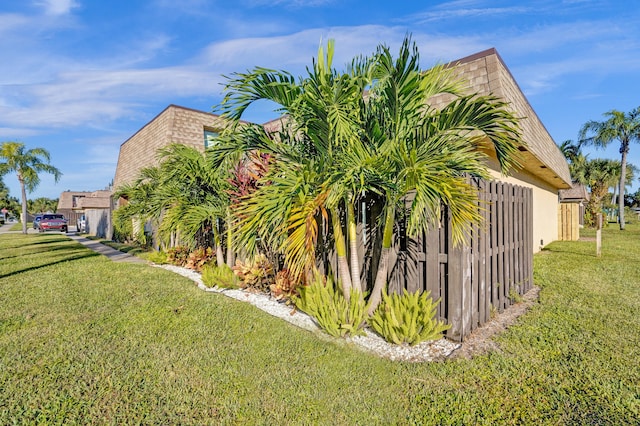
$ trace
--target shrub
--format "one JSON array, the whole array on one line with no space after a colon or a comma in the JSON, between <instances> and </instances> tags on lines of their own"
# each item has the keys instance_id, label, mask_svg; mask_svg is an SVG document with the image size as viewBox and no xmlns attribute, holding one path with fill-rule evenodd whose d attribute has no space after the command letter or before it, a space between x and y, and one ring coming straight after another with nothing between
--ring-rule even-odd
<instances>
[{"instance_id":1,"label":"shrub","mask_svg":"<svg viewBox=\"0 0 640 426\"><path fill-rule=\"evenodd\" d=\"M218 266L211 264L207 264L202 269L202 280L206 286L211 288L216 286L223 288L238 288L238 279L231 268L227 265Z\"/></svg>"},{"instance_id":2,"label":"shrub","mask_svg":"<svg viewBox=\"0 0 640 426\"><path fill-rule=\"evenodd\" d=\"M236 265L232 268L235 274L240 280L239 286L244 289L252 290L270 294L270 286L275 283L275 278L273 266L269 260L263 255L261 254L256 256L252 262L244 263L240 261L236 261Z\"/></svg>"},{"instance_id":3,"label":"shrub","mask_svg":"<svg viewBox=\"0 0 640 426\"><path fill-rule=\"evenodd\" d=\"M283 269L276 274L275 283L270 285L270 291L272 296L277 300L285 301L288 303L293 297L298 295L298 289L299 283L292 276L287 269Z\"/></svg>"},{"instance_id":4,"label":"shrub","mask_svg":"<svg viewBox=\"0 0 640 426\"><path fill-rule=\"evenodd\" d=\"M438 339L443 332L451 327L441 321L435 320L436 308L439 300L434 302L430 296L430 292L422 292L408 293L405 288L402 295L395 294L389 295L384 290L381 303L370 319L370 324L373 330L389 342L397 344L407 343L411 345L417 344L423 341Z\"/></svg>"},{"instance_id":5,"label":"shrub","mask_svg":"<svg viewBox=\"0 0 640 426\"><path fill-rule=\"evenodd\" d=\"M349 303L347 302L342 293L336 290L332 277L325 279L320 273L316 273L310 285L299 287L299 296L291 298L297 307L314 318L323 330L334 337L343 337L347 335L359 335L364 334L368 306L364 301L362 294L358 291L352 291Z\"/></svg>"},{"instance_id":6,"label":"shrub","mask_svg":"<svg viewBox=\"0 0 640 426\"><path fill-rule=\"evenodd\" d=\"M131 219L127 215L122 214L123 210L118 209L113 212L112 220L113 224L113 233L112 240L119 242L126 242L133 241L133 227Z\"/></svg>"},{"instance_id":7,"label":"shrub","mask_svg":"<svg viewBox=\"0 0 640 426\"><path fill-rule=\"evenodd\" d=\"M171 248L167 251L167 259L169 263L179 266L183 266L187 263L190 251L188 247L182 246L179 246Z\"/></svg>"},{"instance_id":8,"label":"shrub","mask_svg":"<svg viewBox=\"0 0 640 426\"><path fill-rule=\"evenodd\" d=\"M156 264L164 264L168 263L168 255L166 252L162 251L154 251L152 252L144 253L140 256L147 260L152 262Z\"/></svg>"},{"instance_id":9,"label":"shrub","mask_svg":"<svg viewBox=\"0 0 640 426\"><path fill-rule=\"evenodd\" d=\"M205 265L215 259L215 254L214 250L210 247L205 248L203 247L199 247L188 254L187 260L184 266L187 268L200 272Z\"/></svg>"}]
</instances>

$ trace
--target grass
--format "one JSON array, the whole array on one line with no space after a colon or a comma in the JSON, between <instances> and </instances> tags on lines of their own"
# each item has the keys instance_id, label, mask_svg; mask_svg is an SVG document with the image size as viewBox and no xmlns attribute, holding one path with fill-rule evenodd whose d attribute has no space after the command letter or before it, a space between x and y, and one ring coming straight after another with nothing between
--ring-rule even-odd
<instances>
[{"instance_id":1,"label":"grass","mask_svg":"<svg viewBox=\"0 0 640 426\"><path fill-rule=\"evenodd\" d=\"M623 233L611 226L603 231L603 256L595 258L595 242L554 242L535 257L535 281L542 288L539 303L498 339L501 350L469 360L458 359L439 363L412 364L387 361L365 353L341 341L319 337L270 316L252 306L198 290L190 281L164 270L138 264L113 263L59 234L0 234L0 424L410 424L638 424L640 420L640 289L639 278L640 227L630 226Z\"/></svg>"}]
</instances>

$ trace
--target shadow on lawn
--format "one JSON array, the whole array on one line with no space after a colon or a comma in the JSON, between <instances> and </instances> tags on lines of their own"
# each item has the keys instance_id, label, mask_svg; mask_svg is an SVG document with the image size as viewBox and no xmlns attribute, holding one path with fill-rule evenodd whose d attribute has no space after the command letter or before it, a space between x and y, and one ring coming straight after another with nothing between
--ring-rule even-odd
<instances>
[{"instance_id":1,"label":"shadow on lawn","mask_svg":"<svg viewBox=\"0 0 640 426\"><path fill-rule=\"evenodd\" d=\"M18 268L4 273L0 273L0 278L4 278L23 273L40 269L59 264L72 261L99 256L101 255L85 248L74 245L67 245L66 247L62 246L54 248L50 250L44 250L39 254L42 254L42 263L27 265L23 264L27 262L19 262L14 259L15 266ZM19 258L24 256L15 256Z\"/></svg>"},{"instance_id":2,"label":"shadow on lawn","mask_svg":"<svg viewBox=\"0 0 640 426\"><path fill-rule=\"evenodd\" d=\"M50 242L48 246L43 246L44 242L39 242L32 245L34 249L26 249L21 252L20 253L8 256L0 256L0 260L3 260L15 258L23 258L44 253L50 252L67 251L71 249L77 249L79 246L71 245L65 241L66 242L52 243Z\"/></svg>"}]
</instances>

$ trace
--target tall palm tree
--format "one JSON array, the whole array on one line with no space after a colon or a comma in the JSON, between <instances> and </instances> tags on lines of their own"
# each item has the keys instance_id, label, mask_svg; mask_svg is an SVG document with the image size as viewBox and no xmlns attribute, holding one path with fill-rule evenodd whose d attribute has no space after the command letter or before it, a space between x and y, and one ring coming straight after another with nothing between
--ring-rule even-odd
<instances>
[{"instance_id":1,"label":"tall palm tree","mask_svg":"<svg viewBox=\"0 0 640 426\"><path fill-rule=\"evenodd\" d=\"M580 143L584 144L593 145L597 147L605 147L614 140L620 141L620 146L619 151L621 155L620 163L621 167L618 186L620 195L618 203L619 211L619 221L621 230L625 230L624 209L625 181L627 176L626 172L627 164L627 156L629 152L631 142L640 142L640 106L627 113L615 110L609 111L603 114L607 119L601 122L592 120L585 123L579 133Z\"/></svg>"},{"instance_id":2,"label":"tall palm tree","mask_svg":"<svg viewBox=\"0 0 640 426\"><path fill-rule=\"evenodd\" d=\"M27 151L23 142L8 141L10 142L3 142L0 146L0 176L12 172L16 173L21 189L22 223L22 230L23 234L27 234L27 192L32 192L39 185L40 181L39 173L49 173L53 175L56 183L62 174L57 168L50 164L50 155L48 151L43 148L34 148Z\"/></svg>"}]
</instances>

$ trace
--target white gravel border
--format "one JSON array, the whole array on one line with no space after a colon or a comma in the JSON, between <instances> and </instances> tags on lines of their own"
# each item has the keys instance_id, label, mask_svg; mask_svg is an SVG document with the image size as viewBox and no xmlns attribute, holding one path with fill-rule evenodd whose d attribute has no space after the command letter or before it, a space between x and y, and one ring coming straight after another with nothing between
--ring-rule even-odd
<instances>
[{"instance_id":1,"label":"white gravel border","mask_svg":"<svg viewBox=\"0 0 640 426\"><path fill-rule=\"evenodd\" d=\"M461 344L449 341L445 337L435 341L424 342L413 346L405 345L397 345L389 343L374 333L366 330L366 335L350 337L345 339L360 348L381 357L394 361L421 362L442 360L450 356L456 349L460 348ZM240 301L247 302L272 315L308 331L317 332L321 330L313 318L302 312L276 300L265 294L258 294L236 289L210 288L204 284L199 273L189 269L172 265L161 265L153 264L153 266L162 268L178 274L194 281L201 290L208 292L219 293Z\"/></svg>"}]
</instances>

